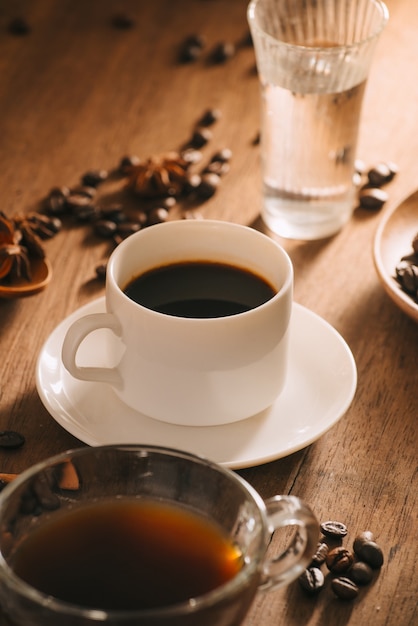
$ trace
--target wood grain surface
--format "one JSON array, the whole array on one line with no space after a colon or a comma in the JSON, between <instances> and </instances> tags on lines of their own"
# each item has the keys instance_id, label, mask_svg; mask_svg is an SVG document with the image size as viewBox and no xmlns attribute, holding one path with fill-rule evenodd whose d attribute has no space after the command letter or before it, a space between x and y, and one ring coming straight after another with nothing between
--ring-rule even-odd
<instances>
[{"instance_id":1,"label":"wood grain surface","mask_svg":"<svg viewBox=\"0 0 418 626\"><path fill-rule=\"evenodd\" d=\"M142 158L179 148L188 141L201 115L210 107L220 108L223 117L212 127L213 138L203 150L205 158L225 146L233 151L231 166L216 194L196 209L202 217L234 221L264 230L259 218L261 198L259 148L255 141L259 128L259 91L253 48L240 44L247 33L246 3L239 0L88 0L18 0L0 3L0 208L10 216L37 209L52 186L75 186L85 171L98 168L115 169L124 155L136 154ZM389 200L380 213L356 209L349 224L334 238L308 243L278 239L291 256L295 271L295 300L327 319L349 343L358 367L358 386L354 401L344 417L314 444L288 457L239 472L266 498L278 493L297 494L309 503L320 520L338 519L349 526L348 545L361 530L372 529L385 554L385 564L374 581L353 603L337 600L328 587L316 598L305 597L297 583L279 591L259 594L244 626L301 626L413 626L418 624L417 512L418 326L392 303L378 281L372 258L372 242L380 217L416 189L418 148L417 113L418 3L414 0L387 0L391 19L379 42L365 96L358 155L368 166L385 159L399 164L399 174L388 186ZM104 283L96 279L95 267L106 260L112 246L92 234L88 225L68 225L44 246L54 271L52 282L43 293L21 300L0 300L0 430L14 429L24 434L27 443L17 451L0 450L0 472L17 474L35 462L66 449L83 445L55 422L39 400L35 385L36 360L43 344L59 322L82 305L104 294ZM179 44L193 32L204 36L207 44L201 57L191 64L178 63ZM225 63L210 63L210 51L221 41L236 43L236 54ZM31 29L25 36L11 33L8 26L15 17L24 17ZM132 29L115 28L111 18L121 13L134 18Z\"/></svg>"}]
</instances>

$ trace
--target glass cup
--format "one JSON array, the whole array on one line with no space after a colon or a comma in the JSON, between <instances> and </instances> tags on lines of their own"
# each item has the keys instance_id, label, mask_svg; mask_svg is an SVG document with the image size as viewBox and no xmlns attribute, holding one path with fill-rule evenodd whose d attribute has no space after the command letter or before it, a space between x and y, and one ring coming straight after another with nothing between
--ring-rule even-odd
<instances>
[{"instance_id":1,"label":"glass cup","mask_svg":"<svg viewBox=\"0 0 418 626\"><path fill-rule=\"evenodd\" d=\"M355 205L354 165L363 97L375 46L388 18L387 7L379 0L292 0L253 0L248 6L248 18L253 40L261 89L261 145L263 188L262 218L270 230L283 237L295 239L312 240L333 235L349 220Z\"/></svg>"},{"instance_id":2,"label":"glass cup","mask_svg":"<svg viewBox=\"0 0 418 626\"><path fill-rule=\"evenodd\" d=\"M26 471L6 487L0 495L0 604L16 626L85 626L104 623L111 626L236 626L241 623L259 589L270 589L288 584L302 573L315 551L319 534L318 524L310 508L295 496L276 496L264 502L256 491L238 475L209 461L181 451L142 445L91 447L67 452L40 463ZM129 565L124 553L117 567L110 556L110 546L118 545L121 533L118 516L108 541L102 528L111 513L93 513L96 506L137 506L145 503L170 507L187 515L197 515L218 529L240 559L240 567L225 582L187 600L160 605L163 588L160 582L157 558L166 555L166 540L175 541L178 557L170 565L172 574L166 585L179 582L183 558L189 547L190 533L177 534L158 522L151 526L156 554L155 605L146 607L112 608L89 604L89 595L98 580L88 572L98 556L92 557L93 545L99 543L100 567L105 579L131 581L143 561L139 558ZM85 564L79 567L86 599L77 603L50 593L45 586L41 592L21 565L33 559L35 575L39 575L37 566L51 558L58 566L52 576L55 585L62 578L65 591L81 581L77 574L71 579L71 559ZM94 539L86 542L78 527L64 525L82 510L89 512L82 518L98 521L93 528ZM273 558L265 554L273 532L278 529L285 529L287 548ZM205 571L205 558L201 556L191 565L193 576ZM129 542L129 552L136 550L136 541ZM35 558L40 549L45 558ZM295 530L289 540L289 526ZM84 541L83 554L77 552ZM200 541L192 549L199 550Z\"/></svg>"}]
</instances>

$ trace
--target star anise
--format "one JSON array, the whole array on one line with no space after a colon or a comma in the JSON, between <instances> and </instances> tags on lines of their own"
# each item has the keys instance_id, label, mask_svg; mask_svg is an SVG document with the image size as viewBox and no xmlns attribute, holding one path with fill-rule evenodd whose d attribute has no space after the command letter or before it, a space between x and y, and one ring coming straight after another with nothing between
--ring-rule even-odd
<instances>
[{"instance_id":1,"label":"star anise","mask_svg":"<svg viewBox=\"0 0 418 626\"><path fill-rule=\"evenodd\" d=\"M34 212L23 216L18 216L13 219L16 229L21 233L21 242L29 251L31 255L41 259L45 258L45 252L43 247L42 240L51 238L61 229L61 221L57 218L47 216Z\"/></svg>"},{"instance_id":2,"label":"star anise","mask_svg":"<svg viewBox=\"0 0 418 626\"><path fill-rule=\"evenodd\" d=\"M12 221L7 218L4 213L0 212L0 279L7 277L12 277L23 278L29 281L31 277L31 268L27 250L24 246L20 244L21 238L21 232L16 228Z\"/></svg>"},{"instance_id":3,"label":"star anise","mask_svg":"<svg viewBox=\"0 0 418 626\"><path fill-rule=\"evenodd\" d=\"M188 180L188 171L189 163L178 152L171 152L158 156L153 156L132 166L129 171L129 180L128 184L133 191L138 195L145 198L151 198L161 196L171 196L178 197L184 190Z\"/></svg>"}]
</instances>

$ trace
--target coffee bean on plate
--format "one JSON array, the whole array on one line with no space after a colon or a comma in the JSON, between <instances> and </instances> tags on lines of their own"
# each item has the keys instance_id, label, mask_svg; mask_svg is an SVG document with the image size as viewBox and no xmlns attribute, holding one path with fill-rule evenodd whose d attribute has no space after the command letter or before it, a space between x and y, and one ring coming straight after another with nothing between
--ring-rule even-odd
<instances>
[{"instance_id":1,"label":"coffee bean on plate","mask_svg":"<svg viewBox=\"0 0 418 626\"><path fill-rule=\"evenodd\" d=\"M379 210L388 199L388 195L387 192L377 187L372 187L370 188L366 187L361 189L359 193L359 202L361 207L366 209L373 210Z\"/></svg>"},{"instance_id":2,"label":"coffee bean on plate","mask_svg":"<svg viewBox=\"0 0 418 626\"><path fill-rule=\"evenodd\" d=\"M392 180L396 174L398 170L397 166L394 164L384 162L380 162L370 169L367 174L368 180L370 185L374 187L379 187L386 184Z\"/></svg>"}]
</instances>

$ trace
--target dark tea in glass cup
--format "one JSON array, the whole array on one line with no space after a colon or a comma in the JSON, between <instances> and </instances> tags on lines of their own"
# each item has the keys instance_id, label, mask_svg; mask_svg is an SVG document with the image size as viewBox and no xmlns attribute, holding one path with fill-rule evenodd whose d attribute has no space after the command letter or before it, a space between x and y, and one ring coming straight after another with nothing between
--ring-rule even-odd
<instances>
[{"instance_id":1,"label":"dark tea in glass cup","mask_svg":"<svg viewBox=\"0 0 418 626\"><path fill-rule=\"evenodd\" d=\"M309 507L295 496L276 496L266 501L239 475L210 461L183 451L144 445L114 445L69 451L38 464L23 473L0 493L0 604L14 626L86 626L103 623L112 626L235 626L243 621L258 590L268 590L287 584L299 576L310 561L318 539L318 523ZM267 556L267 548L275 529L294 527L292 537L281 555Z\"/></svg>"}]
</instances>

